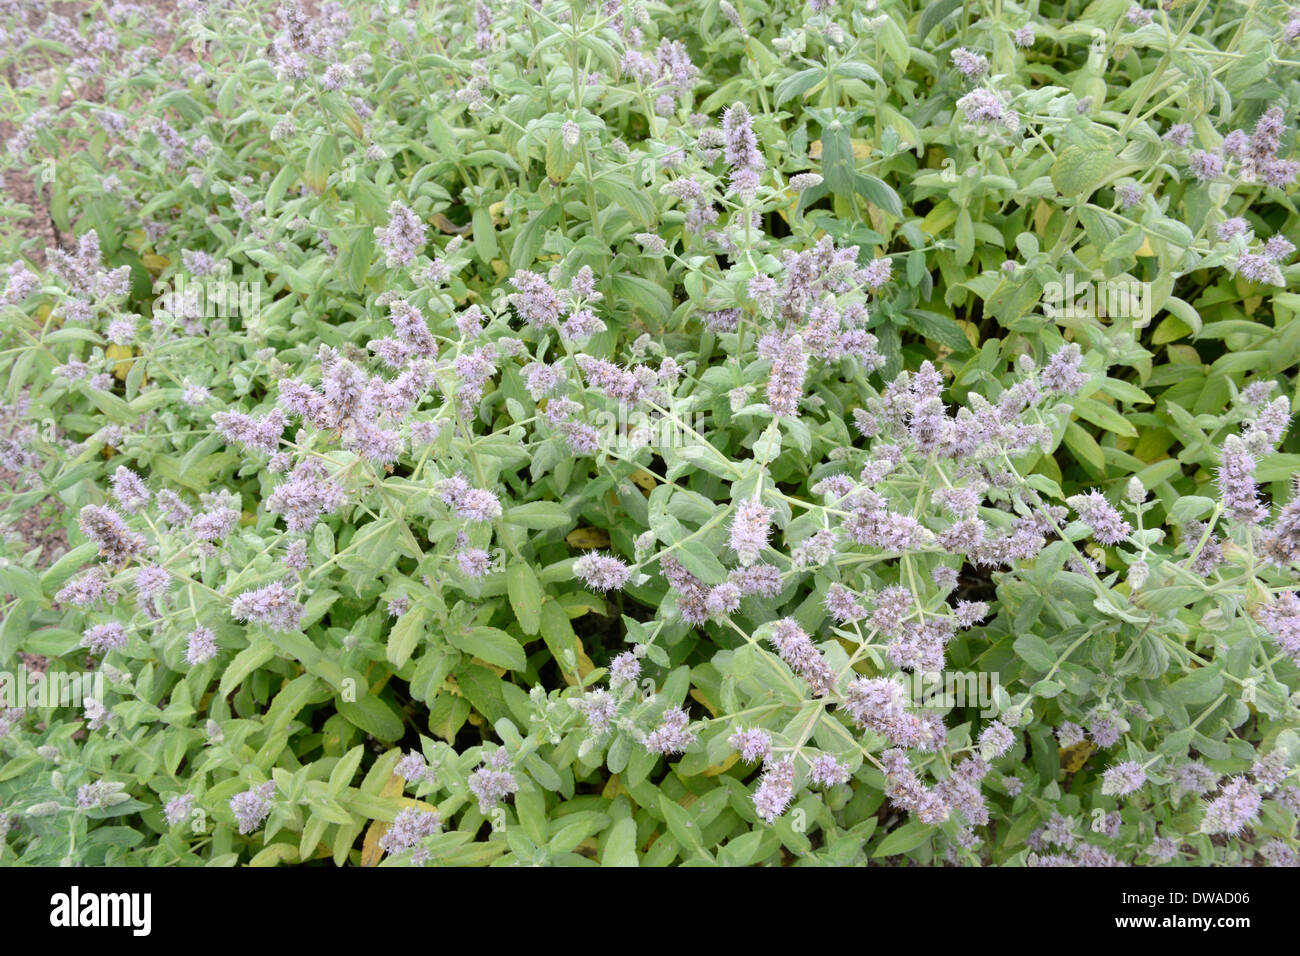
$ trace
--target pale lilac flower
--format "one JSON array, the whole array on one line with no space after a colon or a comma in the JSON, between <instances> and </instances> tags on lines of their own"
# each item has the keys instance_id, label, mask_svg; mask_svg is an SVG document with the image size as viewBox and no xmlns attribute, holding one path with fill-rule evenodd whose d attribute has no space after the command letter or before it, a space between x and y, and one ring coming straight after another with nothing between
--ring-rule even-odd
<instances>
[{"instance_id":1,"label":"pale lilac flower","mask_svg":"<svg viewBox=\"0 0 1300 956\"><path fill-rule=\"evenodd\" d=\"M1077 724L1066 720L1056 728L1055 732L1060 748L1069 748L1082 742L1085 738L1083 729Z\"/></svg>"},{"instance_id":2,"label":"pale lilac flower","mask_svg":"<svg viewBox=\"0 0 1300 956\"><path fill-rule=\"evenodd\" d=\"M1251 232L1250 226L1244 218L1234 217L1226 220L1217 226L1216 234L1218 239L1222 241L1227 241L1237 237L1243 237Z\"/></svg>"},{"instance_id":3,"label":"pale lilac flower","mask_svg":"<svg viewBox=\"0 0 1300 956\"><path fill-rule=\"evenodd\" d=\"M809 772L809 778L811 783L816 786L828 787L849 782L850 776L849 768L841 764L833 757L827 754L821 754L811 761Z\"/></svg>"},{"instance_id":4,"label":"pale lilac flower","mask_svg":"<svg viewBox=\"0 0 1300 956\"><path fill-rule=\"evenodd\" d=\"M1129 183L1120 185L1116 189L1116 194L1119 199L1121 207L1126 210L1130 209L1141 203L1145 195L1144 190L1136 184Z\"/></svg>"},{"instance_id":5,"label":"pale lilac flower","mask_svg":"<svg viewBox=\"0 0 1300 956\"><path fill-rule=\"evenodd\" d=\"M1126 11L1125 18L1129 24L1136 27L1148 24L1152 21L1153 16L1153 12L1135 4Z\"/></svg>"},{"instance_id":6,"label":"pale lilac flower","mask_svg":"<svg viewBox=\"0 0 1300 956\"><path fill-rule=\"evenodd\" d=\"M235 816L240 834L250 834L259 827L273 809L273 799L276 792L276 785L273 780L267 782L235 795L229 802L230 807Z\"/></svg>"},{"instance_id":7,"label":"pale lilac flower","mask_svg":"<svg viewBox=\"0 0 1300 956\"><path fill-rule=\"evenodd\" d=\"M1194 151L1188 158L1189 168L1198 181L1205 182L1218 178L1223 172L1223 161L1221 157L1215 154L1204 151Z\"/></svg>"},{"instance_id":8,"label":"pale lilac flower","mask_svg":"<svg viewBox=\"0 0 1300 956\"><path fill-rule=\"evenodd\" d=\"M696 735L689 730L689 716L685 710L679 707L672 707L664 711L660 725L647 735L644 744L648 752L667 755L682 752L696 740Z\"/></svg>"},{"instance_id":9,"label":"pale lilac flower","mask_svg":"<svg viewBox=\"0 0 1300 956\"><path fill-rule=\"evenodd\" d=\"M139 568L134 583L140 604L149 604L166 595L172 577L161 565L149 565Z\"/></svg>"},{"instance_id":10,"label":"pale lilac flower","mask_svg":"<svg viewBox=\"0 0 1300 956\"><path fill-rule=\"evenodd\" d=\"M793 618L787 617L778 621L772 626L770 639L782 660L796 673L808 682L815 695L820 696L827 694L834 687L835 675L808 635Z\"/></svg>"},{"instance_id":11,"label":"pale lilac flower","mask_svg":"<svg viewBox=\"0 0 1300 956\"><path fill-rule=\"evenodd\" d=\"M555 324L562 313L563 303L558 293L544 277L528 271L518 271L511 277L510 282L518 291L507 297L521 318L529 324L538 326Z\"/></svg>"},{"instance_id":12,"label":"pale lilac flower","mask_svg":"<svg viewBox=\"0 0 1300 956\"><path fill-rule=\"evenodd\" d=\"M1044 388L1070 395L1076 394L1088 381L1089 376L1081 371L1082 361L1082 354L1078 344L1068 343L1056 351L1049 360L1041 375L1041 381Z\"/></svg>"},{"instance_id":13,"label":"pale lilac flower","mask_svg":"<svg viewBox=\"0 0 1300 956\"><path fill-rule=\"evenodd\" d=\"M1079 518L1088 526L1095 540L1102 544L1113 545L1122 541L1131 533L1131 526L1098 490L1094 490L1086 494L1076 495L1067 499L1067 503L1079 513Z\"/></svg>"},{"instance_id":14,"label":"pale lilac flower","mask_svg":"<svg viewBox=\"0 0 1300 956\"><path fill-rule=\"evenodd\" d=\"M1245 777L1239 776L1230 779L1220 790L1220 795L1210 802L1206 808L1201 827L1202 832L1209 834L1225 833L1231 835L1237 834L1258 817L1262 801L1260 793Z\"/></svg>"},{"instance_id":15,"label":"pale lilac flower","mask_svg":"<svg viewBox=\"0 0 1300 956\"><path fill-rule=\"evenodd\" d=\"M793 757L788 756L780 760L771 762L766 765L753 799L756 813L769 824L786 810L793 796L793 789L795 766Z\"/></svg>"},{"instance_id":16,"label":"pale lilac flower","mask_svg":"<svg viewBox=\"0 0 1300 956\"><path fill-rule=\"evenodd\" d=\"M1001 756L1011 749L1015 742L1015 736L1012 730L1000 721L994 720L985 726L979 737L981 755L990 760Z\"/></svg>"},{"instance_id":17,"label":"pale lilac flower","mask_svg":"<svg viewBox=\"0 0 1300 956\"><path fill-rule=\"evenodd\" d=\"M82 636L81 645L93 653L101 655L126 646L128 638L127 634L122 625L115 621L92 626L84 631Z\"/></svg>"},{"instance_id":18,"label":"pale lilac flower","mask_svg":"<svg viewBox=\"0 0 1300 956\"><path fill-rule=\"evenodd\" d=\"M187 794L171 798L164 807L164 816L167 823L173 826L177 823L189 817L193 807L194 799L192 795Z\"/></svg>"},{"instance_id":19,"label":"pale lilac flower","mask_svg":"<svg viewBox=\"0 0 1300 956\"><path fill-rule=\"evenodd\" d=\"M1176 148L1185 148L1191 140L1194 132L1192 128L1189 124L1175 124L1164 134L1163 139Z\"/></svg>"},{"instance_id":20,"label":"pale lilac flower","mask_svg":"<svg viewBox=\"0 0 1300 956\"><path fill-rule=\"evenodd\" d=\"M1300 667L1300 599L1295 591L1283 591L1261 606L1254 613L1254 617L1274 639L1278 646L1295 663Z\"/></svg>"},{"instance_id":21,"label":"pale lilac flower","mask_svg":"<svg viewBox=\"0 0 1300 956\"><path fill-rule=\"evenodd\" d=\"M510 758L504 748L499 748L485 758L483 764L469 777L468 786L470 790L478 800L480 812L486 815L503 799L517 792L520 786L510 770Z\"/></svg>"},{"instance_id":22,"label":"pale lilac flower","mask_svg":"<svg viewBox=\"0 0 1300 956\"><path fill-rule=\"evenodd\" d=\"M218 651L215 641L215 635L211 629L204 627L198 627L187 636L187 642L186 659L189 664L196 665L212 659L217 655Z\"/></svg>"},{"instance_id":23,"label":"pale lilac flower","mask_svg":"<svg viewBox=\"0 0 1300 956\"><path fill-rule=\"evenodd\" d=\"M1103 783L1101 792L1106 795L1124 796L1138 790L1146 781L1146 775L1144 769L1134 761L1125 761L1107 769L1103 776Z\"/></svg>"},{"instance_id":24,"label":"pale lilac flower","mask_svg":"<svg viewBox=\"0 0 1300 956\"><path fill-rule=\"evenodd\" d=\"M729 543L742 565L747 566L754 564L766 546L773 512L771 508L765 506L757 499L747 499L736 506L731 527Z\"/></svg>"},{"instance_id":25,"label":"pale lilac flower","mask_svg":"<svg viewBox=\"0 0 1300 956\"><path fill-rule=\"evenodd\" d=\"M631 574L631 568L616 557L590 552L576 559L573 566L574 573L590 587L599 591L619 590L625 585Z\"/></svg>"},{"instance_id":26,"label":"pale lilac flower","mask_svg":"<svg viewBox=\"0 0 1300 956\"><path fill-rule=\"evenodd\" d=\"M1267 516L1267 512L1259 502L1254 476L1255 460L1245 442L1239 436L1229 435L1224 441L1221 455L1218 482L1219 488L1226 513L1242 523L1257 524Z\"/></svg>"},{"instance_id":27,"label":"pale lilac flower","mask_svg":"<svg viewBox=\"0 0 1300 956\"><path fill-rule=\"evenodd\" d=\"M420 847L421 842L441 829L440 814L436 811L427 811L419 807L407 807L398 812L393 822L378 844L387 854L393 855L409 850L414 850L411 860L419 865L428 859L428 851Z\"/></svg>"},{"instance_id":28,"label":"pale lilac flower","mask_svg":"<svg viewBox=\"0 0 1300 956\"><path fill-rule=\"evenodd\" d=\"M424 248L427 227L411 209L399 201L394 201L389 208L389 223L384 227L376 227L375 232L376 240L386 256L386 264L389 269L410 264Z\"/></svg>"},{"instance_id":29,"label":"pale lilac flower","mask_svg":"<svg viewBox=\"0 0 1300 956\"><path fill-rule=\"evenodd\" d=\"M122 517L110 508L86 504L81 510L79 517L79 525L82 532L112 564L122 565L144 550L145 542L143 535L130 531Z\"/></svg>"},{"instance_id":30,"label":"pale lilac flower","mask_svg":"<svg viewBox=\"0 0 1300 956\"><path fill-rule=\"evenodd\" d=\"M765 759L771 752L771 738L769 732L755 728L738 730L729 738L728 742L731 747L739 752L742 760L747 763L754 763Z\"/></svg>"},{"instance_id":31,"label":"pale lilac flower","mask_svg":"<svg viewBox=\"0 0 1300 956\"><path fill-rule=\"evenodd\" d=\"M989 66L987 58L982 55L960 47L953 50L950 55L953 65L968 79L976 79L988 72Z\"/></svg>"},{"instance_id":32,"label":"pale lilac flower","mask_svg":"<svg viewBox=\"0 0 1300 956\"><path fill-rule=\"evenodd\" d=\"M277 632L292 632L299 629L305 609L298 601L293 592L280 581L242 593L232 602L231 613L235 619L265 626Z\"/></svg>"},{"instance_id":33,"label":"pale lilac flower","mask_svg":"<svg viewBox=\"0 0 1300 956\"><path fill-rule=\"evenodd\" d=\"M641 665L635 653L631 651L625 651L617 655L610 664L609 672L610 678L610 686L614 688L627 684L635 682L641 673Z\"/></svg>"},{"instance_id":34,"label":"pale lilac flower","mask_svg":"<svg viewBox=\"0 0 1300 956\"><path fill-rule=\"evenodd\" d=\"M767 389L768 402L773 414L778 416L797 417L800 402L803 396L804 382L808 369L809 353L801 337L795 334L777 343L773 343L771 372Z\"/></svg>"}]
</instances>

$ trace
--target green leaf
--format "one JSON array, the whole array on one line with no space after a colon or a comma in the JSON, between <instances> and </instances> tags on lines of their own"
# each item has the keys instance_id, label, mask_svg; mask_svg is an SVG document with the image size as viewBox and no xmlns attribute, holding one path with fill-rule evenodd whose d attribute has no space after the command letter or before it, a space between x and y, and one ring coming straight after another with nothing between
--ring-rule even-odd
<instances>
[{"instance_id":1,"label":"green leaf","mask_svg":"<svg viewBox=\"0 0 1300 956\"><path fill-rule=\"evenodd\" d=\"M626 183L606 178L594 180L593 185L598 194L627 211L634 223L644 229L652 228L656 219L656 209L644 190L638 190Z\"/></svg>"},{"instance_id":2,"label":"green leaf","mask_svg":"<svg viewBox=\"0 0 1300 956\"><path fill-rule=\"evenodd\" d=\"M523 671L527 665L526 654L517 640L508 633L497 628L486 626L476 626L465 632L452 631L448 635L448 640L456 648L466 653L471 654L490 664L510 670Z\"/></svg>"},{"instance_id":3,"label":"green leaf","mask_svg":"<svg viewBox=\"0 0 1300 956\"><path fill-rule=\"evenodd\" d=\"M1064 435L1064 442L1093 477L1100 479L1106 475L1106 463L1104 454L1094 438L1084 429L1074 422L1069 422Z\"/></svg>"},{"instance_id":4,"label":"green leaf","mask_svg":"<svg viewBox=\"0 0 1300 956\"><path fill-rule=\"evenodd\" d=\"M1051 179L1053 184L1062 195L1068 197L1084 197L1097 188L1108 172L1114 159L1113 154L1105 150L1085 148L1072 144L1061 151L1051 169Z\"/></svg>"},{"instance_id":5,"label":"green leaf","mask_svg":"<svg viewBox=\"0 0 1300 956\"><path fill-rule=\"evenodd\" d=\"M933 30L938 25L961 6L961 0L932 0L925 4L917 25L917 42L923 42Z\"/></svg>"},{"instance_id":6,"label":"green leaf","mask_svg":"<svg viewBox=\"0 0 1300 956\"><path fill-rule=\"evenodd\" d=\"M903 213L903 206L900 198L893 188L877 177L864 174L857 174L854 181L857 191L869 202L895 217L901 217Z\"/></svg>"},{"instance_id":7,"label":"green leaf","mask_svg":"<svg viewBox=\"0 0 1300 956\"><path fill-rule=\"evenodd\" d=\"M367 693L354 702L337 699L336 706L339 713L348 721L366 733L382 741L391 743L400 739L404 733L404 726L400 717L384 700L372 694Z\"/></svg>"},{"instance_id":8,"label":"green leaf","mask_svg":"<svg viewBox=\"0 0 1300 956\"><path fill-rule=\"evenodd\" d=\"M424 605L416 605L401 615L391 629L386 649L387 660L398 670L406 664L424 634L425 625L429 616L429 608Z\"/></svg>"},{"instance_id":9,"label":"green leaf","mask_svg":"<svg viewBox=\"0 0 1300 956\"><path fill-rule=\"evenodd\" d=\"M1022 634L1014 641L1013 648L1018 656L1037 671L1047 672L1055 665L1057 656L1043 639L1031 634Z\"/></svg>"},{"instance_id":10,"label":"green leaf","mask_svg":"<svg viewBox=\"0 0 1300 956\"><path fill-rule=\"evenodd\" d=\"M918 847L931 837L936 830L936 826L917 820L913 820L891 832L880 843L871 857L876 858L904 854Z\"/></svg>"},{"instance_id":11,"label":"green leaf","mask_svg":"<svg viewBox=\"0 0 1300 956\"><path fill-rule=\"evenodd\" d=\"M1074 410L1078 416L1110 432L1124 437L1135 438L1138 434L1136 428L1112 407L1093 399L1074 399Z\"/></svg>"},{"instance_id":12,"label":"green leaf","mask_svg":"<svg viewBox=\"0 0 1300 956\"><path fill-rule=\"evenodd\" d=\"M786 78L777 85L774 94L774 105L780 106L792 98L799 96L816 86L825 76L825 71L818 66L800 71Z\"/></svg>"},{"instance_id":13,"label":"green leaf","mask_svg":"<svg viewBox=\"0 0 1300 956\"><path fill-rule=\"evenodd\" d=\"M625 818L615 822L607 834L601 860L602 865L620 867L638 867L639 863L636 851L636 822L630 818Z\"/></svg>"},{"instance_id":14,"label":"green leaf","mask_svg":"<svg viewBox=\"0 0 1300 956\"><path fill-rule=\"evenodd\" d=\"M566 508L559 503L538 501L519 505L509 509L505 514L505 523L517 525L534 530L550 530L568 526L573 520Z\"/></svg>"},{"instance_id":15,"label":"green leaf","mask_svg":"<svg viewBox=\"0 0 1300 956\"><path fill-rule=\"evenodd\" d=\"M535 572L530 564L522 559L516 558L511 561L507 568L506 578L509 602L524 633L528 635L535 635L539 632L541 606L544 599L544 594Z\"/></svg>"},{"instance_id":16,"label":"green leaf","mask_svg":"<svg viewBox=\"0 0 1300 956\"><path fill-rule=\"evenodd\" d=\"M954 319L939 313L918 309L906 309L903 313L907 318L909 327L925 337L961 354L968 354L974 351L964 332Z\"/></svg>"}]
</instances>

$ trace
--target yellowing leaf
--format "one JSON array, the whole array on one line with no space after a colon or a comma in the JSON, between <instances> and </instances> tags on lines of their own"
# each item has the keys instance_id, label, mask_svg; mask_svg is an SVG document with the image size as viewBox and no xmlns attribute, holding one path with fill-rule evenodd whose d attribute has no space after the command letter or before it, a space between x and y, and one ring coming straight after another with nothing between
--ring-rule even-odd
<instances>
[{"instance_id":1,"label":"yellowing leaf","mask_svg":"<svg viewBox=\"0 0 1300 956\"><path fill-rule=\"evenodd\" d=\"M460 226L451 221L447 216L442 213L435 213L430 218L430 222L436 226L441 232L460 235L464 235L470 231L469 225Z\"/></svg>"},{"instance_id":2,"label":"yellowing leaf","mask_svg":"<svg viewBox=\"0 0 1300 956\"><path fill-rule=\"evenodd\" d=\"M852 155L855 160L861 160L869 158L872 152L872 147L869 141L861 138L851 138ZM818 160L822 159L822 142L819 138L810 144L809 155L811 159Z\"/></svg>"},{"instance_id":3,"label":"yellowing leaf","mask_svg":"<svg viewBox=\"0 0 1300 956\"><path fill-rule=\"evenodd\" d=\"M266 847L252 858L248 864L252 867L261 867L274 866L282 862L292 862L298 858L298 847L288 843L272 843Z\"/></svg>"},{"instance_id":4,"label":"yellowing leaf","mask_svg":"<svg viewBox=\"0 0 1300 956\"><path fill-rule=\"evenodd\" d=\"M717 776L727 771L738 761L740 756L738 752L733 752L719 764L712 765L706 768L702 772L704 776L709 777Z\"/></svg>"},{"instance_id":5,"label":"yellowing leaf","mask_svg":"<svg viewBox=\"0 0 1300 956\"><path fill-rule=\"evenodd\" d=\"M120 381L125 381L134 363L131 357L135 354L130 347L111 343L107 348L105 353L108 358L115 361L113 374Z\"/></svg>"},{"instance_id":6,"label":"yellowing leaf","mask_svg":"<svg viewBox=\"0 0 1300 956\"><path fill-rule=\"evenodd\" d=\"M1070 773L1076 773L1082 768L1088 759L1097 748L1091 741L1084 740L1067 748L1058 748L1061 768Z\"/></svg>"},{"instance_id":7,"label":"yellowing leaf","mask_svg":"<svg viewBox=\"0 0 1300 956\"><path fill-rule=\"evenodd\" d=\"M1034 218L1035 232L1040 238L1045 236L1046 229L1054 213L1053 207L1040 198L1034 212Z\"/></svg>"},{"instance_id":8,"label":"yellowing leaf","mask_svg":"<svg viewBox=\"0 0 1300 956\"><path fill-rule=\"evenodd\" d=\"M361 866L376 866L382 859L384 851L377 845L390 828L391 824L387 821L373 820L364 838L361 862ZM405 781L399 776L393 775L381 790L379 797L399 797L405 789ZM438 812L437 807L427 802L408 797L401 797L400 802L403 808L414 807L427 812Z\"/></svg>"},{"instance_id":9,"label":"yellowing leaf","mask_svg":"<svg viewBox=\"0 0 1300 956\"><path fill-rule=\"evenodd\" d=\"M690 696L705 707L708 711L711 717L716 717L718 713L718 709L701 690L693 687L690 691Z\"/></svg>"},{"instance_id":10,"label":"yellowing leaf","mask_svg":"<svg viewBox=\"0 0 1300 956\"><path fill-rule=\"evenodd\" d=\"M367 830L363 843L361 862L362 867L372 867L377 865L382 858L384 851L377 845L391 825L386 821L374 820ZM405 786L405 780L395 774L390 776L380 791L378 797L398 797L403 793Z\"/></svg>"},{"instance_id":11,"label":"yellowing leaf","mask_svg":"<svg viewBox=\"0 0 1300 956\"><path fill-rule=\"evenodd\" d=\"M591 527L580 527L571 532L566 536L565 541L571 548L580 549L598 549L608 547L611 542L609 534L602 529Z\"/></svg>"},{"instance_id":12,"label":"yellowing leaf","mask_svg":"<svg viewBox=\"0 0 1300 956\"><path fill-rule=\"evenodd\" d=\"M921 227L923 231L932 238L936 237L955 223L959 214L959 208L950 200L945 199L931 209L922 222Z\"/></svg>"}]
</instances>

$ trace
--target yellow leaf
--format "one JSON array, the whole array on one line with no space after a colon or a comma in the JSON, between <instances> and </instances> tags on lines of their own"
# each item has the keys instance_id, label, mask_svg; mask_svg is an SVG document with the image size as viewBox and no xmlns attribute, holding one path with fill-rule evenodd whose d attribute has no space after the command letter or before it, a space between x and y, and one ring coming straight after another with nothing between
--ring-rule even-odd
<instances>
[{"instance_id":1,"label":"yellow leaf","mask_svg":"<svg viewBox=\"0 0 1300 956\"><path fill-rule=\"evenodd\" d=\"M357 139L363 139L365 136L365 130L362 121L355 111L350 110L342 113L341 117L344 123Z\"/></svg>"},{"instance_id":2,"label":"yellow leaf","mask_svg":"<svg viewBox=\"0 0 1300 956\"><path fill-rule=\"evenodd\" d=\"M1053 215L1054 211L1052 206L1048 205L1045 201L1040 199L1035 209L1034 218L1035 232L1040 238L1045 236L1047 226Z\"/></svg>"},{"instance_id":3,"label":"yellow leaf","mask_svg":"<svg viewBox=\"0 0 1300 956\"><path fill-rule=\"evenodd\" d=\"M565 538L566 542L571 548L582 549L596 549L608 547L611 541L609 534L602 529L590 527L580 527L569 533Z\"/></svg>"},{"instance_id":4,"label":"yellow leaf","mask_svg":"<svg viewBox=\"0 0 1300 956\"><path fill-rule=\"evenodd\" d=\"M955 223L959 215L959 209L951 200L945 199L938 204L928 212L921 225L922 230L932 238L936 237Z\"/></svg>"},{"instance_id":5,"label":"yellow leaf","mask_svg":"<svg viewBox=\"0 0 1300 956\"><path fill-rule=\"evenodd\" d=\"M618 774L614 774L609 779L603 789L601 795L603 799L612 800L618 796L627 792Z\"/></svg>"},{"instance_id":6,"label":"yellow leaf","mask_svg":"<svg viewBox=\"0 0 1300 956\"><path fill-rule=\"evenodd\" d=\"M508 268L503 259L493 259L490 264L498 279L504 278L508 271Z\"/></svg>"},{"instance_id":7,"label":"yellow leaf","mask_svg":"<svg viewBox=\"0 0 1300 956\"><path fill-rule=\"evenodd\" d=\"M363 843L361 862L362 867L374 867L383 859L384 851L377 845L390 828L390 822L375 819L367 830ZM382 797L400 797L404 790L406 781L394 773L377 796ZM399 803L404 807L416 807L429 812L437 812L437 807L414 798L402 797Z\"/></svg>"},{"instance_id":8,"label":"yellow leaf","mask_svg":"<svg viewBox=\"0 0 1300 956\"><path fill-rule=\"evenodd\" d=\"M851 139L852 154L855 161L871 157L872 147L869 141L859 138ZM811 159L820 160L822 156L822 143L820 139L814 141L810 144L809 155Z\"/></svg>"},{"instance_id":9,"label":"yellow leaf","mask_svg":"<svg viewBox=\"0 0 1300 956\"><path fill-rule=\"evenodd\" d=\"M251 859L249 865L253 867L261 867L274 866L282 862L292 862L298 858L298 847L288 843L273 843L266 847Z\"/></svg>"},{"instance_id":10,"label":"yellow leaf","mask_svg":"<svg viewBox=\"0 0 1300 956\"><path fill-rule=\"evenodd\" d=\"M372 867L377 865L383 857L384 851L378 846L379 842L391 826L387 821L374 820L368 828L364 838L361 857L361 867ZM393 776L385 785L380 794L381 797L399 795L404 785L403 778Z\"/></svg>"},{"instance_id":11,"label":"yellow leaf","mask_svg":"<svg viewBox=\"0 0 1300 956\"><path fill-rule=\"evenodd\" d=\"M639 470L630 475L631 480L648 495L658 484L657 479L647 471Z\"/></svg>"},{"instance_id":12,"label":"yellow leaf","mask_svg":"<svg viewBox=\"0 0 1300 956\"><path fill-rule=\"evenodd\" d=\"M605 600L592 592L585 591L583 592L573 592L562 595L558 599L565 609L566 613L571 620L593 613L604 615L608 614L608 606Z\"/></svg>"},{"instance_id":13,"label":"yellow leaf","mask_svg":"<svg viewBox=\"0 0 1300 956\"><path fill-rule=\"evenodd\" d=\"M114 369L114 375L120 381L125 381L134 363L131 358L134 354L129 346L110 344L106 350L106 356L110 359L115 360Z\"/></svg>"},{"instance_id":14,"label":"yellow leaf","mask_svg":"<svg viewBox=\"0 0 1300 956\"><path fill-rule=\"evenodd\" d=\"M1070 773L1076 773L1082 768L1088 759L1097 748L1091 741L1084 740L1067 748L1058 748L1061 768Z\"/></svg>"},{"instance_id":15,"label":"yellow leaf","mask_svg":"<svg viewBox=\"0 0 1300 956\"><path fill-rule=\"evenodd\" d=\"M718 713L718 708L708 698L703 692L696 688L690 689L690 696L705 707L708 711L711 717L716 717Z\"/></svg>"},{"instance_id":16,"label":"yellow leaf","mask_svg":"<svg viewBox=\"0 0 1300 956\"><path fill-rule=\"evenodd\" d=\"M739 759L739 753L733 752L725 759L720 764L712 765L704 769L703 775L709 777L717 776L724 773L734 765Z\"/></svg>"},{"instance_id":17,"label":"yellow leaf","mask_svg":"<svg viewBox=\"0 0 1300 956\"><path fill-rule=\"evenodd\" d=\"M439 212L430 217L430 220L441 232L462 235L470 232L470 225L459 226L452 221L445 215Z\"/></svg>"},{"instance_id":18,"label":"yellow leaf","mask_svg":"<svg viewBox=\"0 0 1300 956\"><path fill-rule=\"evenodd\" d=\"M171 264L171 260L167 257L153 253L146 253L141 256L141 260L143 264L148 271L157 275Z\"/></svg>"},{"instance_id":19,"label":"yellow leaf","mask_svg":"<svg viewBox=\"0 0 1300 956\"><path fill-rule=\"evenodd\" d=\"M579 639L577 647L578 673L580 678L585 678L595 667L594 663L587 654Z\"/></svg>"},{"instance_id":20,"label":"yellow leaf","mask_svg":"<svg viewBox=\"0 0 1300 956\"><path fill-rule=\"evenodd\" d=\"M489 212L494 224L498 226L503 226L507 224L507 220L504 214L504 200L500 200L489 205Z\"/></svg>"},{"instance_id":21,"label":"yellow leaf","mask_svg":"<svg viewBox=\"0 0 1300 956\"><path fill-rule=\"evenodd\" d=\"M1144 235L1143 241L1137 250L1135 254L1140 257L1143 256L1154 256L1155 254L1150 245L1148 237Z\"/></svg>"}]
</instances>

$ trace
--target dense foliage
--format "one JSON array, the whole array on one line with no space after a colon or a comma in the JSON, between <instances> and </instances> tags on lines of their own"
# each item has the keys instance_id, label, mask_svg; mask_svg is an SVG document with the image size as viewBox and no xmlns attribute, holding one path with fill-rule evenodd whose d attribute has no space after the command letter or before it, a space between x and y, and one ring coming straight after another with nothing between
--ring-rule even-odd
<instances>
[{"instance_id":1,"label":"dense foliage","mask_svg":"<svg viewBox=\"0 0 1300 956\"><path fill-rule=\"evenodd\" d=\"M1 4L9 183L35 182L33 198L6 202L0 285L0 464L12 479L0 579L0 863L455 864L1295 865L1300 844L1300 502L1292 418L1300 338L1295 251L1300 12L1272 2L1029 1L497 0L410 3L182 2L174 23L131 3L93 3L75 17L15 0ZM82 700L35 699L61 675L85 676ZM68 541L55 560L25 532L34 518ZM39 215L53 223L57 248L22 230Z\"/></svg>"}]
</instances>

